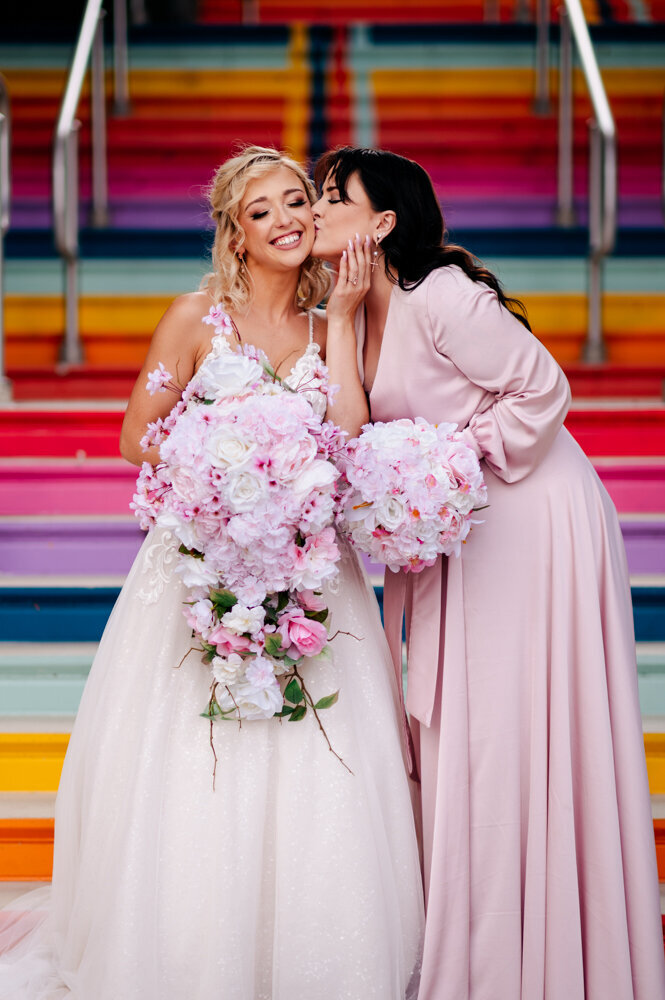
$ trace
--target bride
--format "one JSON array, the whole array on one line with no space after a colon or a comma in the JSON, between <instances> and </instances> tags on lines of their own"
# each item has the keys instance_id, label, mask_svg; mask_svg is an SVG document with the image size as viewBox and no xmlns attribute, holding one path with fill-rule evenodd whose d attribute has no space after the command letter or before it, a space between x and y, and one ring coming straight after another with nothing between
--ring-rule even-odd
<instances>
[{"instance_id":1,"label":"bride","mask_svg":"<svg viewBox=\"0 0 665 1000\"><path fill-rule=\"evenodd\" d=\"M339 689L339 702L326 713L326 734L350 771L331 753L311 713L294 725L275 720L215 724L216 782L213 789L209 722L199 715L209 696L210 672L193 653L176 669L193 643L181 609L188 593L173 570L177 545L169 533L157 528L147 537L110 618L84 692L57 793L53 888L28 894L0 915L0 999L25 1000L400 1000L416 996L423 922L420 870L408 780L404 770L395 682L373 592L354 554L343 544L339 578L323 592L338 634L328 661L309 665L308 684L317 696ZM145 390L147 374L162 362L182 388L219 348L220 334L204 322L212 305L221 305L233 321L226 329L234 350L248 344L263 350L278 373L295 389L328 368L330 383L340 385L327 416L353 435L367 419L366 401L357 373L352 317L369 281L369 249L358 244L350 249L324 320L310 310L326 291L326 275L310 255L314 237L311 184L299 166L274 150L251 146L217 170L210 193L216 228L212 272L199 292L177 298L159 324L128 406L121 437L121 451L131 462L159 461L156 451L143 452L139 443L149 422L167 414L176 398ZM326 395L315 389L306 393L317 414L326 416Z\"/></svg>"}]
</instances>

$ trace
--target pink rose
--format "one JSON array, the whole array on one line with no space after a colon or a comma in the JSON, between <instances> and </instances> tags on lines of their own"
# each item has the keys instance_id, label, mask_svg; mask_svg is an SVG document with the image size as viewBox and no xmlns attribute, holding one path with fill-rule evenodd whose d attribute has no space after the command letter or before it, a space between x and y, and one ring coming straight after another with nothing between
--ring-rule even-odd
<instances>
[{"instance_id":1,"label":"pink rose","mask_svg":"<svg viewBox=\"0 0 665 1000\"><path fill-rule=\"evenodd\" d=\"M207 640L210 643L216 645L218 652L223 656L235 652L239 653L250 651L251 639L246 636L237 634L225 628L222 624L218 624L210 633Z\"/></svg>"},{"instance_id":2,"label":"pink rose","mask_svg":"<svg viewBox=\"0 0 665 1000\"><path fill-rule=\"evenodd\" d=\"M311 620L296 612L291 614L284 626L280 620L280 630L286 633L289 643L297 650L298 656L305 656L312 657L318 655L324 647L328 639L328 634L326 626L318 622Z\"/></svg>"},{"instance_id":3,"label":"pink rose","mask_svg":"<svg viewBox=\"0 0 665 1000\"><path fill-rule=\"evenodd\" d=\"M318 612L323 611L326 607L325 601L321 596L316 594L311 590L303 590L298 593L298 600L300 605L306 610L314 612Z\"/></svg>"}]
</instances>

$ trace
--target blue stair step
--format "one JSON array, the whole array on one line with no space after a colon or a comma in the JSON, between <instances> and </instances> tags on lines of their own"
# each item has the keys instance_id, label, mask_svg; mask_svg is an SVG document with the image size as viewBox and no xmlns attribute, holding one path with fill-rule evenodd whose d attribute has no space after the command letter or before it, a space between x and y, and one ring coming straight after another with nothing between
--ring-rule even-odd
<instances>
[{"instance_id":1,"label":"blue stair step","mask_svg":"<svg viewBox=\"0 0 665 1000\"><path fill-rule=\"evenodd\" d=\"M14 587L7 580L0 590L0 641L34 641L47 642L70 641L98 642L121 586L116 582L99 581L70 585L54 582L50 585L23 581ZM665 642L665 579L659 576L648 582L640 577L632 588L633 608L636 638L640 642ZM382 587L374 586L380 606L382 608Z\"/></svg>"}]
</instances>

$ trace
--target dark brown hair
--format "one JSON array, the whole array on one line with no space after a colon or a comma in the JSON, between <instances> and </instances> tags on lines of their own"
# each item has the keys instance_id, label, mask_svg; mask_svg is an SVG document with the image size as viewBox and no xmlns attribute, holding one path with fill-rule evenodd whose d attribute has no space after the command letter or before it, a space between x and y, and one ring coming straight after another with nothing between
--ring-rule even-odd
<instances>
[{"instance_id":1,"label":"dark brown hair","mask_svg":"<svg viewBox=\"0 0 665 1000\"><path fill-rule=\"evenodd\" d=\"M471 253L461 246L447 242L443 215L429 175L421 166L414 161L385 150L346 146L325 153L317 162L314 172L315 183L319 191L330 174L343 201L348 201L347 186L350 175L357 174L373 208L377 212L392 210L396 215L396 226L381 242L387 277L404 290L414 289L435 269L452 265L458 265L472 281L484 283L494 290L501 304L530 330L524 305L520 300L506 296L497 277Z\"/></svg>"}]
</instances>

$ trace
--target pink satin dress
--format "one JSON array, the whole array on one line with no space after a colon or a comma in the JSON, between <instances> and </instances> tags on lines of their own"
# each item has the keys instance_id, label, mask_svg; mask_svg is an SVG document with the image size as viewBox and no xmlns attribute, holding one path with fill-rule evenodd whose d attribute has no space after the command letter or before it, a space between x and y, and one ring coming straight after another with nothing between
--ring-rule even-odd
<instances>
[{"instance_id":1,"label":"pink satin dress","mask_svg":"<svg viewBox=\"0 0 665 1000\"><path fill-rule=\"evenodd\" d=\"M566 378L546 349L500 304L489 286L473 282L456 266L434 272L414 291L393 290L370 403L374 422L404 417L456 422L482 459L490 499L462 552L417 575L386 572L385 624L397 672L401 671L401 620L406 606L408 649L408 703L421 782L427 924L420 1000L664 1000L665 971L655 850L638 696L631 600L625 554L615 509L589 461L562 424L571 399ZM360 318L358 356L362 365L363 331Z\"/></svg>"}]
</instances>

